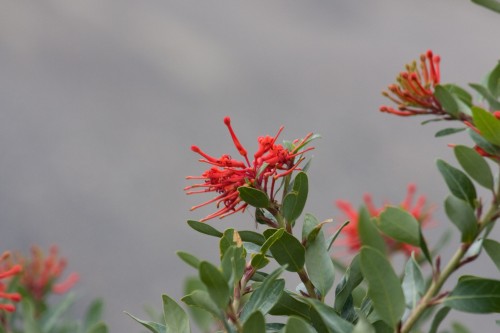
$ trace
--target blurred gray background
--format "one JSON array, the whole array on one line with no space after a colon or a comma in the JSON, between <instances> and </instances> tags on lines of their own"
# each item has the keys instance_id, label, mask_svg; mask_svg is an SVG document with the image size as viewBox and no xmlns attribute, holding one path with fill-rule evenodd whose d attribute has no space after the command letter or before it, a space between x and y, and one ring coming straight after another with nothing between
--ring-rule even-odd
<instances>
[{"instance_id":1,"label":"blurred gray background","mask_svg":"<svg viewBox=\"0 0 500 333\"><path fill-rule=\"evenodd\" d=\"M243 144L252 152L256 147L256 136L275 133L281 124L285 126L281 139L299 138L312 130L323 135L315 144L314 161L310 174L311 192L306 210L323 219L342 216L333 203L342 197L358 205L364 192L372 192L378 204L385 200L400 202L410 181L436 205L436 226L427 232L432 239L450 224L443 218L442 201L447 192L433 161L439 156L455 164L448 143L468 142L464 134L435 140L433 135L443 124L418 125L423 118L402 119L377 112L380 105L387 103L380 94L405 64L430 48L442 56L442 81L463 84L480 81L500 58L500 16L466 0L416 1L218 1L0 0L0 250L13 249L27 251L31 244L58 244L70 263L69 269L80 272L82 279L77 288L80 308L85 306L95 297L102 296L106 301L106 318L113 332L137 332L142 330L121 312L125 310L142 317L145 303L160 308L162 292L179 299L184 276L194 273L173 254L179 248L209 259L216 259L216 240L193 232L184 221L203 217L214 209L189 212L190 207L209 198L205 196L185 196L186 175L198 175L206 168L188 148L194 143L215 156L226 152L237 156L222 120L228 114ZM494 332L496 316L473 316L454 312L450 320L459 318L475 331ZM250 214L210 222L220 230L233 225L253 229ZM486 256L462 271L471 274L500 275ZM445 261L457 243L453 244L443 256Z\"/></svg>"}]
</instances>

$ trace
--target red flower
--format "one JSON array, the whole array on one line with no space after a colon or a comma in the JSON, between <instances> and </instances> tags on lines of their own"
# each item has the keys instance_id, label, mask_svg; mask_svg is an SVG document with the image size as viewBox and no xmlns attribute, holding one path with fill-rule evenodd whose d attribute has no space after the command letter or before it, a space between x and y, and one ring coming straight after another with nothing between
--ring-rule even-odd
<instances>
[{"instance_id":1,"label":"red flower","mask_svg":"<svg viewBox=\"0 0 500 333\"><path fill-rule=\"evenodd\" d=\"M9 301L18 302L21 300L21 295L18 293L14 293L6 292L7 286L1 280L9 278L18 274L22 271L21 265L15 265L9 268L0 267L0 299L9 300ZM15 305L8 303L0 303L0 309L9 312L15 312ZM10 256L10 252L5 252L0 258L0 263L3 267L3 262Z\"/></svg>"},{"instance_id":2,"label":"red flower","mask_svg":"<svg viewBox=\"0 0 500 333\"><path fill-rule=\"evenodd\" d=\"M420 56L420 71L417 67L416 61L406 66L406 71L400 73L397 79L397 84L393 84L388 87L389 92L385 91L382 94L398 105L398 110L388 106L381 106L380 111L390 113L401 116L408 116L429 114L446 115L446 114L439 102L435 97L433 88L440 83L440 70L439 65L440 61L440 57L433 54L430 50Z\"/></svg>"},{"instance_id":3,"label":"red flower","mask_svg":"<svg viewBox=\"0 0 500 333\"><path fill-rule=\"evenodd\" d=\"M70 289L79 279L78 273L71 273L66 279L61 282L58 281L67 265L66 259L59 256L57 245L50 246L49 254L47 256L38 246L33 246L31 250L31 258L26 258L19 254L16 256L15 261L22 265L24 268L19 281L20 285L37 301L43 301L46 295L51 292L56 293L63 293Z\"/></svg>"},{"instance_id":4,"label":"red flower","mask_svg":"<svg viewBox=\"0 0 500 333\"><path fill-rule=\"evenodd\" d=\"M361 242L358 231L358 213L349 202L342 200L338 200L336 203L337 207L345 214L350 223L341 231L344 236L343 245L347 246L348 250L352 252L357 252L361 246ZM428 222L430 218L430 209L425 207L426 200L425 196L420 196L413 205L413 202L416 190L415 184L409 184L407 190L407 194L404 200L398 205L403 209L412 214L422 225ZM413 250L415 253L418 249L414 246L396 241L387 237L385 237L390 253L401 251L409 256ZM378 217L388 204L384 204L382 207L378 208L374 205L372 198L370 194L365 194L363 198L365 204L371 217Z\"/></svg>"},{"instance_id":5,"label":"red flower","mask_svg":"<svg viewBox=\"0 0 500 333\"><path fill-rule=\"evenodd\" d=\"M282 126L274 137L268 136L258 138L258 149L251 163L248 157L247 150L243 147L233 130L229 117L225 117L224 122L230 133L234 145L244 160L242 161L233 159L230 155L225 154L218 158L213 157L205 153L198 146L192 146L190 150L204 157L198 161L212 165L200 176L189 176L185 179L203 180L198 184L188 186L184 189L187 194L214 192L219 195L199 205L192 207L191 210L213 203L217 206L218 210L199 221L205 221L217 217L222 218L240 211L244 211L247 205L239 196L238 188L242 186L254 187L267 193L271 201L274 201L275 182L281 177L285 176L298 169L299 164L304 160L303 153L314 148L302 149L311 140L312 132L303 139L294 141L289 149L275 143L283 128Z\"/></svg>"}]
</instances>

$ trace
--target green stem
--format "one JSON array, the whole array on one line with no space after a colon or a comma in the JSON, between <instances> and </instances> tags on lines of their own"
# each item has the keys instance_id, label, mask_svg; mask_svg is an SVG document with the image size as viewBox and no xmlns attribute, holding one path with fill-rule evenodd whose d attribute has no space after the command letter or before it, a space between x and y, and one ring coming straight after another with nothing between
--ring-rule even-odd
<instances>
[{"instance_id":1,"label":"green stem","mask_svg":"<svg viewBox=\"0 0 500 333\"><path fill-rule=\"evenodd\" d=\"M461 262L467 251L471 243L467 244L463 243L455 253L446 266L433 280L427 291L401 328L400 330L396 330L397 333L409 333L412 328L427 308L432 306L432 300L439 292L444 284L453 272L454 272L461 266ZM500 205L500 180L497 185L497 190L493 194L493 200L490 208L483 218L478 223L478 230L475 239L477 239L483 230L494 222L498 217Z\"/></svg>"},{"instance_id":2,"label":"green stem","mask_svg":"<svg viewBox=\"0 0 500 333\"><path fill-rule=\"evenodd\" d=\"M297 272L301 280L304 284L304 286L305 286L310 298L314 298L316 299L318 298L316 294L315 288L311 281L310 280L306 271L303 268Z\"/></svg>"}]
</instances>

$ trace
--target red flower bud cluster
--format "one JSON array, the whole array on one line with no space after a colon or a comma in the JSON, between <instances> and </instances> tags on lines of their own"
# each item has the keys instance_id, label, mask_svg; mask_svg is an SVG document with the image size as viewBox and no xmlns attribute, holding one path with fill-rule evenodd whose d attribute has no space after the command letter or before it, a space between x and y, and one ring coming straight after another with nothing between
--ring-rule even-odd
<instances>
[{"instance_id":1,"label":"red flower bud cluster","mask_svg":"<svg viewBox=\"0 0 500 333\"><path fill-rule=\"evenodd\" d=\"M6 300L14 302L18 302L21 300L21 296L19 293L15 293L7 292L7 284L1 280L6 280L18 274L22 271L21 265L15 265L8 268L2 266L6 260L11 254L8 252L4 252L0 257L0 300ZM0 303L0 311L15 312L15 305L11 303Z\"/></svg>"},{"instance_id":2,"label":"red flower bud cluster","mask_svg":"<svg viewBox=\"0 0 500 333\"><path fill-rule=\"evenodd\" d=\"M381 93L399 106L397 110L388 106L381 106L380 111L402 116L408 116L428 114L433 114L442 115L446 114L439 102L434 95L434 87L440 83L440 57L429 50L420 56L420 70L417 66L416 60L410 64L406 65L406 71L400 73L396 80L398 84L392 84L388 87L388 91Z\"/></svg>"},{"instance_id":3,"label":"red flower bud cluster","mask_svg":"<svg viewBox=\"0 0 500 333\"><path fill-rule=\"evenodd\" d=\"M258 138L258 148L251 163L248 157L247 150L243 147L232 128L230 118L226 117L224 122L228 129L234 145L239 153L244 159L243 161L233 159L230 155L225 154L218 158L213 157L205 153L198 146L192 146L190 150L204 157L198 161L212 165L200 176L189 176L185 179L203 180L201 183L185 187L186 194L214 192L219 195L199 205L192 207L191 211L215 202L218 210L199 221L205 221L217 217L222 218L240 211L244 211L247 205L239 196L238 188L244 186L252 187L266 192L271 200L274 201L275 182L281 177L288 175L298 168L303 159L302 154L314 148L303 149L313 135L309 133L305 138L293 141L292 148L286 148L280 144L275 143L283 128L281 127L275 137L265 136Z\"/></svg>"},{"instance_id":4,"label":"red flower bud cluster","mask_svg":"<svg viewBox=\"0 0 500 333\"><path fill-rule=\"evenodd\" d=\"M359 218L358 213L349 202L339 199L336 203L337 207L342 211L350 222L341 232L346 237L341 240L350 252L358 252L361 246L361 241L358 230L358 224ZM407 193L405 199L398 205L416 218L423 226L430 220L430 209L426 205L426 199L424 195L420 195L414 204L413 203L416 191L416 184L408 184ZM390 253L394 253L400 251L409 257L412 252L417 252L418 248L409 244L401 243L387 237L384 237ZM365 194L363 199L367 209L371 217L378 217L388 204L388 202L378 209L374 204L370 194Z\"/></svg>"}]
</instances>

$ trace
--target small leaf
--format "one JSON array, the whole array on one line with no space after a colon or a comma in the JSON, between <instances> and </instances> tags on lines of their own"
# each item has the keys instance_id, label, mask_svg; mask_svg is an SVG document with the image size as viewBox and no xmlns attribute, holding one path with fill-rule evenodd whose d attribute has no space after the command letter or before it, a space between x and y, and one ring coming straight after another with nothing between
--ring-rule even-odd
<instances>
[{"instance_id":1,"label":"small leaf","mask_svg":"<svg viewBox=\"0 0 500 333\"><path fill-rule=\"evenodd\" d=\"M224 231L223 237L221 237L219 244L220 252L220 256L222 257L226 251L226 250L232 246L242 247L243 245L241 238L238 232L231 228Z\"/></svg>"},{"instance_id":2,"label":"small leaf","mask_svg":"<svg viewBox=\"0 0 500 333\"><path fill-rule=\"evenodd\" d=\"M419 223L412 215L402 208L389 206L380 214L379 221L379 229L385 234L395 240L412 245L419 246L420 242L419 229Z\"/></svg>"},{"instance_id":3,"label":"small leaf","mask_svg":"<svg viewBox=\"0 0 500 333\"><path fill-rule=\"evenodd\" d=\"M477 222L476 217L473 210L467 202L456 197L451 195L446 198L445 203L445 210L448 217L457 227L461 232L462 235L461 240L462 242L469 243L475 239L477 231Z\"/></svg>"},{"instance_id":4,"label":"small leaf","mask_svg":"<svg viewBox=\"0 0 500 333\"><path fill-rule=\"evenodd\" d=\"M348 298L352 293L355 288L362 282L363 278L359 261L359 255L356 255L352 260L350 266L348 267L344 276L337 286L336 288L335 303L334 308L339 312L342 310Z\"/></svg>"},{"instance_id":5,"label":"small leaf","mask_svg":"<svg viewBox=\"0 0 500 333\"><path fill-rule=\"evenodd\" d=\"M243 242L248 242L262 246L265 241L265 237L263 236L259 233L252 231L239 231L239 234Z\"/></svg>"},{"instance_id":6,"label":"small leaf","mask_svg":"<svg viewBox=\"0 0 500 333\"><path fill-rule=\"evenodd\" d=\"M435 137L441 137L457 133L464 131L467 128L446 128L436 132Z\"/></svg>"},{"instance_id":7,"label":"small leaf","mask_svg":"<svg viewBox=\"0 0 500 333\"><path fill-rule=\"evenodd\" d=\"M436 97L443 108L447 113L457 118L458 117L459 109L458 104L454 97L447 89L440 85L436 85L434 88L434 96Z\"/></svg>"},{"instance_id":8,"label":"small leaf","mask_svg":"<svg viewBox=\"0 0 500 333\"><path fill-rule=\"evenodd\" d=\"M173 299L166 295L162 295L163 305L163 310L165 322L166 326L170 332L183 333L191 333L189 318L187 314Z\"/></svg>"},{"instance_id":9,"label":"small leaf","mask_svg":"<svg viewBox=\"0 0 500 333\"><path fill-rule=\"evenodd\" d=\"M460 164L467 174L481 185L488 189L493 190L494 186L493 175L491 169L489 165L483 157L473 149L462 145L459 145L454 148L454 152L456 157Z\"/></svg>"},{"instance_id":10,"label":"small leaf","mask_svg":"<svg viewBox=\"0 0 500 333\"><path fill-rule=\"evenodd\" d=\"M214 317L222 319L223 318L222 309L216 305L206 290L196 290L191 293L183 297L181 300L189 306L199 308L211 313Z\"/></svg>"},{"instance_id":11,"label":"small leaf","mask_svg":"<svg viewBox=\"0 0 500 333\"><path fill-rule=\"evenodd\" d=\"M298 317L289 317L289 318L285 327L284 333L316 333L316 330L312 327L305 321L302 319Z\"/></svg>"},{"instance_id":12,"label":"small leaf","mask_svg":"<svg viewBox=\"0 0 500 333\"><path fill-rule=\"evenodd\" d=\"M412 255L406 263L404 276L402 286L406 301L406 305L410 310L414 308L418 303L425 291L425 282L420 268L415 260L415 259Z\"/></svg>"},{"instance_id":13,"label":"small leaf","mask_svg":"<svg viewBox=\"0 0 500 333\"><path fill-rule=\"evenodd\" d=\"M176 253L180 259L181 259L186 263L196 269L198 269L199 265L201 261L196 257L193 255L183 251L177 251Z\"/></svg>"},{"instance_id":14,"label":"small leaf","mask_svg":"<svg viewBox=\"0 0 500 333\"><path fill-rule=\"evenodd\" d=\"M500 120L496 118L493 114L481 108L477 107L472 108L474 124L486 140L495 145L500 146ZM500 109L500 102L497 108L496 106L495 109Z\"/></svg>"},{"instance_id":15,"label":"small leaf","mask_svg":"<svg viewBox=\"0 0 500 333\"><path fill-rule=\"evenodd\" d=\"M450 312L451 308L447 307L443 307L438 311L434 317L429 333L437 333L438 331L439 326L443 320L448 314Z\"/></svg>"},{"instance_id":16,"label":"small leaf","mask_svg":"<svg viewBox=\"0 0 500 333\"><path fill-rule=\"evenodd\" d=\"M487 101L491 108L496 109L500 109L500 102L497 101L496 97L492 95L492 94L487 88L480 84L477 84L471 83L470 86L475 90ZM478 107L472 107L473 110L477 108Z\"/></svg>"},{"instance_id":17,"label":"small leaf","mask_svg":"<svg viewBox=\"0 0 500 333\"><path fill-rule=\"evenodd\" d=\"M241 320L245 321L250 315L256 311L260 311L264 315L268 313L279 300L283 292L285 284L284 280L281 279L277 280L280 275L284 271L285 267L280 267L266 277L266 278L258 288L254 291L252 293L249 300L245 305L240 316Z\"/></svg>"},{"instance_id":18,"label":"small leaf","mask_svg":"<svg viewBox=\"0 0 500 333\"><path fill-rule=\"evenodd\" d=\"M363 245L366 245L376 249L383 254L387 253L385 241L380 234L379 230L376 225L370 217L368 210L364 207L362 207L359 212L358 223L358 230L359 236Z\"/></svg>"},{"instance_id":19,"label":"small leaf","mask_svg":"<svg viewBox=\"0 0 500 333\"><path fill-rule=\"evenodd\" d=\"M270 203L269 198L266 193L258 189L246 186L240 186L238 189L239 195L241 199L250 205L257 208L265 208L269 207Z\"/></svg>"},{"instance_id":20,"label":"small leaf","mask_svg":"<svg viewBox=\"0 0 500 333\"><path fill-rule=\"evenodd\" d=\"M281 265L287 265L287 270L292 272L296 272L302 269L305 263L305 249L301 242L292 235L286 232L284 232L282 236L278 239L271 245L270 250L275 260ZM264 236L269 239L277 231L274 229L269 229L264 232Z\"/></svg>"},{"instance_id":21,"label":"small leaf","mask_svg":"<svg viewBox=\"0 0 500 333\"><path fill-rule=\"evenodd\" d=\"M474 207L474 202L476 198L476 191L474 186L470 179L461 171L453 167L444 161L439 159L437 161L437 166L445 181L449 189L453 195L470 203L471 206Z\"/></svg>"},{"instance_id":22,"label":"small leaf","mask_svg":"<svg viewBox=\"0 0 500 333\"><path fill-rule=\"evenodd\" d=\"M263 315L260 311L256 311L251 315L248 318L244 323L243 328L243 333L266 333L266 330L265 319Z\"/></svg>"},{"instance_id":23,"label":"small leaf","mask_svg":"<svg viewBox=\"0 0 500 333\"><path fill-rule=\"evenodd\" d=\"M205 261L202 261L199 266L199 273L201 281L204 283L211 298L218 307L222 309L226 308L228 304L230 296L230 293L228 285L228 281L226 281L221 271L210 263Z\"/></svg>"},{"instance_id":24,"label":"small leaf","mask_svg":"<svg viewBox=\"0 0 500 333\"><path fill-rule=\"evenodd\" d=\"M399 278L394 271L389 261L377 250L368 246L363 246L361 250L360 259L361 267L364 277L368 283L368 294L373 302L373 305L380 317L383 320L392 327L396 327L404 312L405 308L405 298L401 287Z\"/></svg>"},{"instance_id":25,"label":"small leaf","mask_svg":"<svg viewBox=\"0 0 500 333\"><path fill-rule=\"evenodd\" d=\"M207 311L197 306L190 306L188 309L191 317L199 328L204 332L208 332L214 323L214 317ZM206 292L206 288L202 281L197 277L188 277L184 283L184 294L187 295L191 294L197 290L201 290ZM209 297L207 293L207 298Z\"/></svg>"},{"instance_id":26,"label":"small leaf","mask_svg":"<svg viewBox=\"0 0 500 333\"><path fill-rule=\"evenodd\" d=\"M101 299L96 299L92 301L92 302L89 306L86 312L84 322L84 330L88 330L88 329L96 324L101 320L104 306L103 300Z\"/></svg>"},{"instance_id":27,"label":"small leaf","mask_svg":"<svg viewBox=\"0 0 500 333\"><path fill-rule=\"evenodd\" d=\"M456 310L472 313L500 313L500 281L496 280L488 279L477 277L465 277L467 278L460 279L457 285L449 295L444 300L444 304Z\"/></svg>"},{"instance_id":28,"label":"small leaf","mask_svg":"<svg viewBox=\"0 0 500 333\"><path fill-rule=\"evenodd\" d=\"M333 244L341 232L350 222L351 221L347 221L343 223L332 236L328 239L327 243L328 245L327 250L329 251L331 248Z\"/></svg>"},{"instance_id":29,"label":"small leaf","mask_svg":"<svg viewBox=\"0 0 500 333\"><path fill-rule=\"evenodd\" d=\"M499 98L500 96L500 61L495 67L489 74L487 80L487 86L490 92L494 97ZM500 3L497 2L499 1L495 1L497 6L500 12Z\"/></svg>"},{"instance_id":30,"label":"small leaf","mask_svg":"<svg viewBox=\"0 0 500 333\"><path fill-rule=\"evenodd\" d=\"M429 263L432 267L433 263L432 256L428 248L427 242L426 241L423 235L421 226L419 226L419 230L420 242L419 246L425 258Z\"/></svg>"},{"instance_id":31,"label":"small leaf","mask_svg":"<svg viewBox=\"0 0 500 333\"><path fill-rule=\"evenodd\" d=\"M211 226L209 224L197 221L192 220L188 220L187 222L190 227L195 230L201 233L220 238L223 234L222 233Z\"/></svg>"},{"instance_id":32,"label":"small leaf","mask_svg":"<svg viewBox=\"0 0 500 333\"><path fill-rule=\"evenodd\" d=\"M305 263L310 280L324 298L333 285L334 279L334 267L330 256L328 252L323 232L320 229L321 225L320 223L319 228L315 228L312 230L319 230L316 237L311 241L308 240L305 256ZM314 233L312 231L309 236Z\"/></svg>"},{"instance_id":33,"label":"small leaf","mask_svg":"<svg viewBox=\"0 0 500 333\"><path fill-rule=\"evenodd\" d=\"M490 239L485 239L483 242L483 246L487 253L493 261L500 272L500 243L494 240Z\"/></svg>"},{"instance_id":34,"label":"small leaf","mask_svg":"<svg viewBox=\"0 0 500 333\"><path fill-rule=\"evenodd\" d=\"M157 333L167 333L166 326L155 322L142 320L134 316L127 312L125 312L126 314L149 330L150 332Z\"/></svg>"},{"instance_id":35,"label":"small leaf","mask_svg":"<svg viewBox=\"0 0 500 333\"><path fill-rule=\"evenodd\" d=\"M265 255L272 245L278 240L282 237L285 232L285 230L281 228L282 229L269 229L263 232L266 238L266 240L264 243L261 248L261 253ZM267 231L267 236L266 234Z\"/></svg>"},{"instance_id":36,"label":"small leaf","mask_svg":"<svg viewBox=\"0 0 500 333\"><path fill-rule=\"evenodd\" d=\"M323 303L318 300L308 298L303 300L307 301L312 307L311 314L313 324L318 332L341 333L351 333L353 329L353 325L339 316L333 308Z\"/></svg>"},{"instance_id":37,"label":"small leaf","mask_svg":"<svg viewBox=\"0 0 500 333\"><path fill-rule=\"evenodd\" d=\"M310 321L310 305L303 303L301 299L290 292L285 290L278 301L268 313L274 316L298 316Z\"/></svg>"},{"instance_id":38,"label":"small leaf","mask_svg":"<svg viewBox=\"0 0 500 333\"><path fill-rule=\"evenodd\" d=\"M472 2L485 7L489 9L498 13L500 13L500 4L498 1L494 0L472 0Z\"/></svg>"},{"instance_id":39,"label":"small leaf","mask_svg":"<svg viewBox=\"0 0 500 333\"><path fill-rule=\"evenodd\" d=\"M358 321L353 330L352 333L376 333L375 329L372 325L366 318L364 315L360 315Z\"/></svg>"},{"instance_id":40,"label":"small leaf","mask_svg":"<svg viewBox=\"0 0 500 333\"><path fill-rule=\"evenodd\" d=\"M300 171L296 176L294 180L293 186L293 190L285 196L283 203L283 213L286 220L293 225L294 221L300 216L305 206L307 200L308 192L308 179L306 173Z\"/></svg>"}]
</instances>

